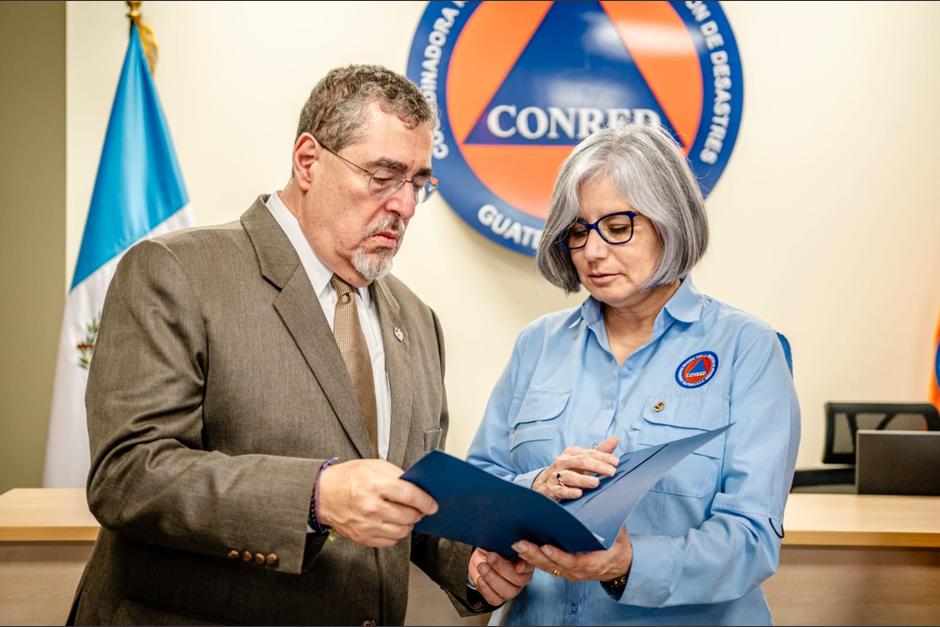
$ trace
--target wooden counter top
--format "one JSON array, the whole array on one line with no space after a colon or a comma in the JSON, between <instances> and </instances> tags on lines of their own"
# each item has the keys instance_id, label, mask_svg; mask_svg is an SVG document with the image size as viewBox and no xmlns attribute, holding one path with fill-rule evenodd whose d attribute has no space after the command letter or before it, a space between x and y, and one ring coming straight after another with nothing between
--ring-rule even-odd
<instances>
[{"instance_id":1,"label":"wooden counter top","mask_svg":"<svg viewBox=\"0 0 940 627\"><path fill-rule=\"evenodd\" d=\"M802 493L790 494L785 517L785 545L805 546L940 547L940 497ZM92 541L96 538L99 526L88 510L83 489L14 489L0 495L0 541Z\"/></svg>"},{"instance_id":2,"label":"wooden counter top","mask_svg":"<svg viewBox=\"0 0 940 627\"><path fill-rule=\"evenodd\" d=\"M928 547L940 547L940 497L809 493L794 493L789 495L785 518L785 545L812 546Z\"/></svg>"},{"instance_id":3,"label":"wooden counter top","mask_svg":"<svg viewBox=\"0 0 940 627\"><path fill-rule=\"evenodd\" d=\"M100 525L88 510L84 489L65 489L45 488L35 489L17 488L0 495L0 542L19 541L51 541L64 542L95 541Z\"/></svg>"}]
</instances>

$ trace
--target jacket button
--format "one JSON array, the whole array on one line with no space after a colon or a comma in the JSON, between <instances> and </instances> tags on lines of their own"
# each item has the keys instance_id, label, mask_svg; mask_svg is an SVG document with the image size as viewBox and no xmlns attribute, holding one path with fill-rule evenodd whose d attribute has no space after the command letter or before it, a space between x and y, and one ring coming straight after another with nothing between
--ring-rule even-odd
<instances>
[{"instance_id":1,"label":"jacket button","mask_svg":"<svg viewBox=\"0 0 940 627\"><path fill-rule=\"evenodd\" d=\"M260 565L264 565L265 563L265 557L264 555L260 553L256 553L254 556L254 560L255 564Z\"/></svg>"},{"instance_id":2,"label":"jacket button","mask_svg":"<svg viewBox=\"0 0 940 627\"><path fill-rule=\"evenodd\" d=\"M667 404L663 401L659 401L653 406L653 410L657 412L660 412L665 409L666 405Z\"/></svg>"},{"instance_id":3,"label":"jacket button","mask_svg":"<svg viewBox=\"0 0 940 627\"><path fill-rule=\"evenodd\" d=\"M278 563L278 557L276 553L271 553L266 556L265 560L268 567L276 567Z\"/></svg>"},{"instance_id":4,"label":"jacket button","mask_svg":"<svg viewBox=\"0 0 940 627\"><path fill-rule=\"evenodd\" d=\"M376 623L375 619L369 618L364 620L363 620L361 624L364 627L375 627Z\"/></svg>"},{"instance_id":5,"label":"jacket button","mask_svg":"<svg viewBox=\"0 0 940 627\"><path fill-rule=\"evenodd\" d=\"M229 559L237 559L240 555L239 551L236 549L230 549L227 555Z\"/></svg>"},{"instance_id":6,"label":"jacket button","mask_svg":"<svg viewBox=\"0 0 940 627\"><path fill-rule=\"evenodd\" d=\"M251 562L253 558L253 557L250 551L245 550L241 554L242 560L245 562Z\"/></svg>"}]
</instances>

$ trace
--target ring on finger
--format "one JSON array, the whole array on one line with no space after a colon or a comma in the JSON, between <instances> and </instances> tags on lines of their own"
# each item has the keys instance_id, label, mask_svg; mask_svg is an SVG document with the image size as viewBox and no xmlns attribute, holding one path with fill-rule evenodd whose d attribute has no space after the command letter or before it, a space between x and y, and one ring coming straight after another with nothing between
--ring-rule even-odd
<instances>
[{"instance_id":1,"label":"ring on finger","mask_svg":"<svg viewBox=\"0 0 940 627\"><path fill-rule=\"evenodd\" d=\"M565 484L562 477L562 471L557 471L555 474L556 481L557 481L559 486L565 487Z\"/></svg>"},{"instance_id":2,"label":"ring on finger","mask_svg":"<svg viewBox=\"0 0 940 627\"><path fill-rule=\"evenodd\" d=\"M554 576L557 577L560 575L560 571L557 569L553 569L551 573L553 577Z\"/></svg>"}]
</instances>

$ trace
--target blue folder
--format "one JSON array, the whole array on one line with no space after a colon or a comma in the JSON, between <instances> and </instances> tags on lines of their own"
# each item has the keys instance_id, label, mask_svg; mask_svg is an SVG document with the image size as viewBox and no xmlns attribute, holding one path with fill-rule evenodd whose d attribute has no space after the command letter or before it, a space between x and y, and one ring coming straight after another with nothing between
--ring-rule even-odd
<instances>
[{"instance_id":1,"label":"blue folder","mask_svg":"<svg viewBox=\"0 0 940 627\"><path fill-rule=\"evenodd\" d=\"M614 477L602 477L598 487L584 492L581 498L558 503L535 491L502 479L459 459L437 450L429 452L404 472L401 478L417 485L437 501L439 509L435 515L425 517L415 525L415 531L472 545L512 558L516 556L510 545L523 538L539 545L550 544L570 553L601 550L611 547L626 518L649 489L684 457L731 427L727 426L666 443L640 449L622 455Z\"/></svg>"}]
</instances>

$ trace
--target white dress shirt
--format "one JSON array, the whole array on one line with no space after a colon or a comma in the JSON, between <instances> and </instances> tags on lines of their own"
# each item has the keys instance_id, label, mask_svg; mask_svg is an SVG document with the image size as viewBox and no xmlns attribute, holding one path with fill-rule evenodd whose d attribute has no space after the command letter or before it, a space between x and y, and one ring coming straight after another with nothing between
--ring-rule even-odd
<instances>
[{"instance_id":1,"label":"white dress shirt","mask_svg":"<svg viewBox=\"0 0 940 627\"><path fill-rule=\"evenodd\" d=\"M390 393L385 364L384 350L378 313L368 288L354 288L359 319L369 352L373 373L377 415L377 437L378 453L382 459L387 459L390 428ZM266 206L287 236L298 255L331 330L333 326L337 295L330 282L334 272L316 256L301 229L298 220L286 207L275 192L270 195Z\"/></svg>"}]
</instances>

